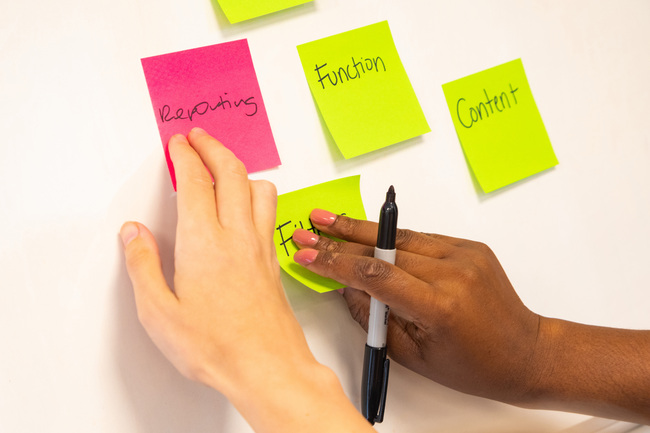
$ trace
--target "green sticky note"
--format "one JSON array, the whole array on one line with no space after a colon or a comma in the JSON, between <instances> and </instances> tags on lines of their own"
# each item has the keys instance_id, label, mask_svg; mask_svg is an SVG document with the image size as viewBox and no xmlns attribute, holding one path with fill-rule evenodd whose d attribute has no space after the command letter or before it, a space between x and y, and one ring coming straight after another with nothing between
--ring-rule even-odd
<instances>
[{"instance_id":1,"label":"green sticky note","mask_svg":"<svg viewBox=\"0 0 650 433\"><path fill-rule=\"evenodd\" d=\"M243 21L295 6L313 1L311 0L217 0L220 6L230 23L234 24Z\"/></svg>"},{"instance_id":2,"label":"green sticky note","mask_svg":"<svg viewBox=\"0 0 650 433\"><path fill-rule=\"evenodd\" d=\"M292 235L296 228L303 228L318 234L322 234L310 223L309 215L314 208L326 209L337 214L344 214L356 219L366 219L365 213L360 193L360 176L357 175L327 182L278 196L276 227L274 234L274 243L281 268L293 277L307 286L318 292L326 292L344 287L343 285L333 280L319 276L297 264L293 260L293 255L298 249L292 241Z\"/></svg>"},{"instance_id":3,"label":"green sticky note","mask_svg":"<svg viewBox=\"0 0 650 433\"><path fill-rule=\"evenodd\" d=\"M484 192L490 192L557 165L557 160L541 117L532 94L521 59L512 61L457 80L442 86L451 116L462 147L471 169Z\"/></svg>"},{"instance_id":4,"label":"green sticky note","mask_svg":"<svg viewBox=\"0 0 650 433\"><path fill-rule=\"evenodd\" d=\"M396 49L387 21L378 23L310 42L297 47L303 68L312 94L331 135L345 158L353 157L429 132L429 127Z\"/></svg>"}]
</instances>

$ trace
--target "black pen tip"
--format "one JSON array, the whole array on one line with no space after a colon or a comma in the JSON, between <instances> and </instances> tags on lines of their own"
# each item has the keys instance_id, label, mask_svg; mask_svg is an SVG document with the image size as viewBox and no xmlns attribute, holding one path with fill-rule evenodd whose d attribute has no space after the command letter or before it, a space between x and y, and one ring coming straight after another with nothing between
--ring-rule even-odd
<instances>
[{"instance_id":1,"label":"black pen tip","mask_svg":"<svg viewBox=\"0 0 650 433\"><path fill-rule=\"evenodd\" d=\"M395 200L395 195L396 197L395 191L393 185L391 185L388 190L386 196L386 201L390 202L394 202Z\"/></svg>"}]
</instances>

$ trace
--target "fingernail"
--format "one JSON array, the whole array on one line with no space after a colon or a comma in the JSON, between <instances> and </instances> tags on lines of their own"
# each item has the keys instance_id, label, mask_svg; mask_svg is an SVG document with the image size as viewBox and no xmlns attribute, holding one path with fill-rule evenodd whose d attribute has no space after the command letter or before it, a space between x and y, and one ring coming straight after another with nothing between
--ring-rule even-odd
<instances>
[{"instance_id":1,"label":"fingernail","mask_svg":"<svg viewBox=\"0 0 650 433\"><path fill-rule=\"evenodd\" d=\"M176 134L170 138L169 142L171 143L173 142L179 144L188 144L187 139L184 135L180 134Z\"/></svg>"},{"instance_id":2,"label":"fingernail","mask_svg":"<svg viewBox=\"0 0 650 433\"><path fill-rule=\"evenodd\" d=\"M318 241L319 237L315 234L307 230L301 229L296 229L292 235L292 239L297 243L306 246L314 246Z\"/></svg>"},{"instance_id":3,"label":"fingernail","mask_svg":"<svg viewBox=\"0 0 650 433\"><path fill-rule=\"evenodd\" d=\"M336 219L337 215L328 211L320 209L315 209L310 213L310 218L313 223L323 226L327 226L332 224Z\"/></svg>"},{"instance_id":4,"label":"fingernail","mask_svg":"<svg viewBox=\"0 0 650 433\"><path fill-rule=\"evenodd\" d=\"M206 131L199 127L194 127L191 131L192 134L201 136L204 135L208 135Z\"/></svg>"},{"instance_id":5,"label":"fingernail","mask_svg":"<svg viewBox=\"0 0 650 433\"><path fill-rule=\"evenodd\" d=\"M294 261L302 266L306 266L312 263L316 258L318 254L317 250L310 249L301 250L297 251L294 255Z\"/></svg>"},{"instance_id":6,"label":"fingernail","mask_svg":"<svg viewBox=\"0 0 650 433\"><path fill-rule=\"evenodd\" d=\"M126 222L122 227L119 233L124 247L126 247L132 240L138 236L139 232L139 228L137 224L130 222Z\"/></svg>"}]
</instances>

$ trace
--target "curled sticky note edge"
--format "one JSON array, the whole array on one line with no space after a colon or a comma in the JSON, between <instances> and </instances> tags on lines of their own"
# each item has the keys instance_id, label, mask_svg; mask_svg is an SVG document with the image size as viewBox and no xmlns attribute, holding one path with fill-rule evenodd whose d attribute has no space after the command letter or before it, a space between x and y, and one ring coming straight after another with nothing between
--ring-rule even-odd
<instances>
[{"instance_id":1,"label":"curled sticky note edge","mask_svg":"<svg viewBox=\"0 0 650 433\"><path fill-rule=\"evenodd\" d=\"M230 23L233 24L293 7L313 1L314 0L218 0L219 5Z\"/></svg>"},{"instance_id":2,"label":"curled sticky note edge","mask_svg":"<svg viewBox=\"0 0 650 433\"><path fill-rule=\"evenodd\" d=\"M330 133L344 158L351 158L425 134L431 131L398 53L387 21L380 22L299 45L297 49L310 90Z\"/></svg>"},{"instance_id":3,"label":"curled sticky note edge","mask_svg":"<svg viewBox=\"0 0 650 433\"><path fill-rule=\"evenodd\" d=\"M321 293L338 289L345 286L331 279L322 277L295 263L293 259L294 254L298 249L291 239L296 228L302 228L319 234L318 230L313 226L309 218L311 211L315 208L320 208L339 214L344 214L353 218L366 220L366 216L360 193L360 176L356 175L323 183L278 196L277 214L274 235L274 243L281 268L290 275L308 287Z\"/></svg>"}]
</instances>

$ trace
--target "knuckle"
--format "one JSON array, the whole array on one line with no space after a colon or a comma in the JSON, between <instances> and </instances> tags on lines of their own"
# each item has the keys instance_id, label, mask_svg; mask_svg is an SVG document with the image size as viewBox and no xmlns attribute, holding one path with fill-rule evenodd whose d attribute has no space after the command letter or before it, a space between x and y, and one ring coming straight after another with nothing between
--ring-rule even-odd
<instances>
[{"instance_id":1,"label":"knuckle","mask_svg":"<svg viewBox=\"0 0 650 433\"><path fill-rule=\"evenodd\" d=\"M418 234L418 233L408 229L398 229L396 233L396 245L401 248L407 247L413 244Z\"/></svg>"},{"instance_id":2,"label":"knuckle","mask_svg":"<svg viewBox=\"0 0 650 433\"><path fill-rule=\"evenodd\" d=\"M186 173L185 178L187 179L187 183L192 185L202 190L211 190L213 187L213 182L210 176L208 171L204 169L204 170L193 171L190 173Z\"/></svg>"},{"instance_id":3,"label":"knuckle","mask_svg":"<svg viewBox=\"0 0 650 433\"><path fill-rule=\"evenodd\" d=\"M482 272L476 262L469 261L461 268L460 273L461 281L467 285L472 286L478 283L481 279Z\"/></svg>"},{"instance_id":4,"label":"knuckle","mask_svg":"<svg viewBox=\"0 0 650 433\"><path fill-rule=\"evenodd\" d=\"M265 193L271 195L277 195L277 189L274 183L271 182L267 180L254 180L255 184Z\"/></svg>"},{"instance_id":5,"label":"knuckle","mask_svg":"<svg viewBox=\"0 0 650 433\"><path fill-rule=\"evenodd\" d=\"M337 237L346 238L350 236L354 233L360 229L361 221L353 218L348 217L343 215L339 215L334 222L331 227L336 231Z\"/></svg>"},{"instance_id":6,"label":"knuckle","mask_svg":"<svg viewBox=\"0 0 650 433\"><path fill-rule=\"evenodd\" d=\"M478 265L469 257L466 256L449 263L448 273L446 275L446 279L454 288L459 293L464 292L478 284L481 279L482 272Z\"/></svg>"},{"instance_id":7,"label":"knuckle","mask_svg":"<svg viewBox=\"0 0 650 433\"><path fill-rule=\"evenodd\" d=\"M325 250L318 253L317 260L322 267L326 269L335 269L339 266L338 263L338 255L329 251Z\"/></svg>"},{"instance_id":8,"label":"knuckle","mask_svg":"<svg viewBox=\"0 0 650 433\"><path fill-rule=\"evenodd\" d=\"M493 253L490 247L486 244L482 242L473 242L473 248L479 253L485 256L488 256L493 254Z\"/></svg>"},{"instance_id":9,"label":"knuckle","mask_svg":"<svg viewBox=\"0 0 650 433\"><path fill-rule=\"evenodd\" d=\"M250 184L251 192L253 195L253 200L258 200L260 199L267 203L274 203L275 206L277 206L277 190L275 184L269 181L265 180L250 180Z\"/></svg>"},{"instance_id":10,"label":"knuckle","mask_svg":"<svg viewBox=\"0 0 650 433\"><path fill-rule=\"evenodd\" d=\"M404 254L399 251L397 253L395 265L401 269L413 275L422 276L428 272L428 263L422 261L420 256L409 254Z\"/></svg>"},{"instance_id":11,"label":"knuckle","mask_svg":"<svg viewBox=\"0 0 650 433\"><path fill-rule=\"evenodd\" d=\"M368 282L371 285L375 285L379 282L383 282L389 278L391 274L391 269L387 262L377 259L362 260L355 269L358 278Z\"/></svg>"},{"instance_id":12,"label":"knuckle","mask_svg":"<svg viewBox=\"0 0 650 433\"><path fill-rule=\"evenodd\" d=\"M456 327L456 322L458 319L461 306L456 298L447 296L437 302L435 313L436 315L436 325L435 329L436 333L436 337L442 340L446 340L453 334Z\"/></svg>"},{"instance_id":13,"label":"knuckle","mask_svg":"<svg viewBox=\"0 0 650 433\"><path fill-rule=\"evenodd\" d=\"M227 173L237 177L243 177L247 178L248 174L244 165L239 159L232 157L234 158L228 158L228 160L224 162L224 166L223 168Z\"/></svg>"},{"instance_id":14,"label":"knuckle","mask_svg":"<svg viewBox=\"0 0 650 433\"><path fill-rule=\"evenodd\" d=\"M490 267L493 260L495 256L493 252L489 246L484 243L480 242L474 242L470 251L469 257L475 266L481 269L486 269Z\"/></svg>"},{"instance_id":15,"label":"knuckle","mask_svg":"<svg viewBox=\"0 0 650 433\"><path fill-rule=\"evenodd\" d=\"M342 243L333 240L323 236L320 236L317 245L318 249L329 252L342 252Z\"/></svg>"}]
</instances>

